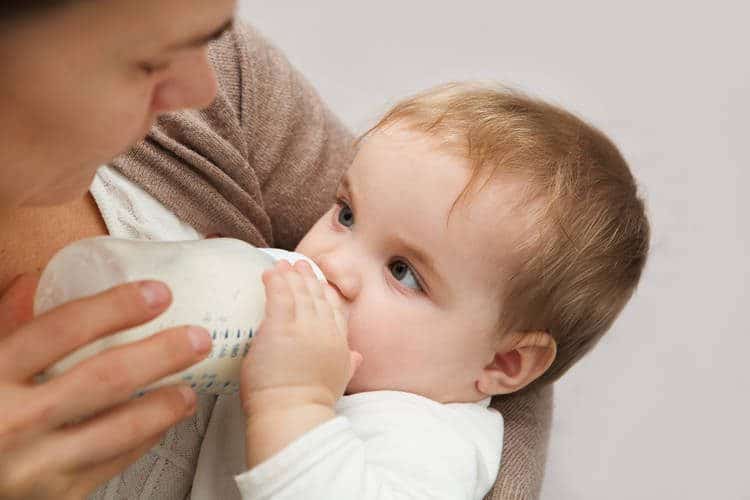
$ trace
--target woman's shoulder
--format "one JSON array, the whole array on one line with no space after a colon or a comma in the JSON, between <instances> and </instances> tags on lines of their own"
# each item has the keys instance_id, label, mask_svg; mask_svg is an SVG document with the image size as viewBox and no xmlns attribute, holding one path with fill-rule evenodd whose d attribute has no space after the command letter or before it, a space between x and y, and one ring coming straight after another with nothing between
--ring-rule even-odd
<instances>
[{"instance_id":1,"label":"woman's shoulder","mask_svg":"<svg viewBox=\"0 0 750 500\"><path fill-rule=\"evenodd\" d=\"M300 82L293 81L301 78L283 53L254 27L240 20L236 20L231 30L209 46L209 57L217 78L220 99L225 99L231 106L243 126L253 107L257 104L264 105L267 110L277 96L285 97L285 93L280 91Z\"/></svg>"}]
</instances>

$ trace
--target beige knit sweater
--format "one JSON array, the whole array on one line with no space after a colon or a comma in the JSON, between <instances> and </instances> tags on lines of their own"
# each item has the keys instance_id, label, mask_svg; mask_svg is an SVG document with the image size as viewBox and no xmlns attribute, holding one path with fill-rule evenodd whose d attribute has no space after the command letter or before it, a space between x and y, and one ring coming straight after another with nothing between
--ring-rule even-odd
<instances>
[{"instance_id":1,"label":"beige knit sweater","mask_svg":"<svg viewBox=\"0 0 750 500\"><path fill-rule=\"evenodd\" d=\"M218 76L220 91L215 101L207 110L176 113L162 117L145 140L112 164L204 234L216 233L245 240L257 246L293 249L306 231L332 203L337 182L352 158L352 136L326 108L312 87L292 68L286 58L250 27L240 25L212 45L210 55ZM216 398L201 395L198 413L170 430L160 444L123 473L98 489L90 498L155 499L185 499L189 494L200 446ZM542 480L551 414L552 389L548 388L493 400L493 404L505 417L505 435L501 469L496 485L487 499L537 499Z\"/></svg>"}]
</instances>

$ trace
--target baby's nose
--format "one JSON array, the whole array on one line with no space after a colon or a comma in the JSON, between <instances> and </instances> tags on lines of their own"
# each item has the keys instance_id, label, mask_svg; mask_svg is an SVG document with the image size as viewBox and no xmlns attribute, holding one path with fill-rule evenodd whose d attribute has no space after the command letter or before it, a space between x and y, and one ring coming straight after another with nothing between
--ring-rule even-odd
<instances>
[{"instance_id":1,"label":"baby's nose","mask_svg":"<svg viewBox=\"0 0 750 500\"><path fill-rule=\"evenodd\" d=\"M342 308L347 301L346 297L338 286L334 283L329 281L328 283L328 287L331 292L331 299L334 303L335 306Z\"/></svg>"},{"instance_id":2,"label":"baby's nose","mask_svg":"<svg viewBox=\"0 0 750 500\"><path fill-rule=\"evenodd\" d=\"M343 304L347 304L354 300L360 288L360 279L359 274L355 269L354 263L337 254L327 254L313 259L318 265L328 281L330 286L334 289L338 298Z\"/></svg>"}]
</instances>

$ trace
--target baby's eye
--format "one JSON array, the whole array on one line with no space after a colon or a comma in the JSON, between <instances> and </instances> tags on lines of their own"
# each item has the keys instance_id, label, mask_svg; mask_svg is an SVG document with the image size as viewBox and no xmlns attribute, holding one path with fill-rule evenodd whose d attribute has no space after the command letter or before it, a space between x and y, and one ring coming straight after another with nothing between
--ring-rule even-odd
<instances>
[{"instance_id":1,"label":"baby's eye","mask_svg":"<svg viewBox=\"0 0 750 500\"><path fill-rule=\"evenodd\" d=\"M354 216L353 212L346 202L338 199L337 204L339 205L338 214L338 222L342 225L346 227L351 227L354 223Z\"/></svg>"},{"instance_id":2,"label":"baby's eye","mask_svg":"<svg viewBox=\"0 0 750 500\"><path fill-rule=\"evenodd\" d=\"M405 286L418 291L422 291L423 289L418 280L415 273L407 263L401 260L396 260L389 264L389 269L394 278L395 278Z\"/></svg>"}]
</instances>

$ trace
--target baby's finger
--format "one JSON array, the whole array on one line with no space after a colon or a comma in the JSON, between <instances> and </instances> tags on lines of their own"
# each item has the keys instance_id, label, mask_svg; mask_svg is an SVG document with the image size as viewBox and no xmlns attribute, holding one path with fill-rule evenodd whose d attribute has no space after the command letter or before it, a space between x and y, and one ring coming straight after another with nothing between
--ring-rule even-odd
<instances>
[{"instance_id":1,"label":"baby's finger","mask_svg":"<svg viewBox=\"0 0 750 500\"><path fill-rule=\"evenodd\" d=\"M294 299L294 315L295 319L304 319L316 316L316 311L314 306L313 299L305 283L303 276L293 268L283 274L292 292Z\"/></svg>"},{"instance_id":2,"label":"baby's finger","mask_svg":"<svg viewBox=\"0 0 750 500\"><path fill-rule=\"evenodd\" d=\"M283 275L279 270L275 269L264 273L263 279L266 286L266 297L265 320L282 320L292 318L294 314L294 302L291 291L286 280Z\"/></svg>"},{"instance_id":3,"label":"baby's finger","mask_svg":"<svg viewBox=\"0 0 750 500\"><path fill-rule=\"evenodd\" d=\"M315 275L310 265L305 261L298 261L294 264L294 268L301 274L304 283L312 299L313 306L318 317L324 318L328 317L332 317L332 312L324 295L323 287Z\"/></svg>"},{"instance_id":4,"label":"baby's finger","mask_svg":"<svg viewBox=\"0 0 750 500\"><path fill-rule=\"evenodd\" d=\"M348 331L348 322L343 312L337 307L333 307L334 317L337 327L339 333L347 337Z\"/></svg>"},{"instance_id":5,"label":"baby's finger","mask_svg":"<svg viewBox=\"0 0 750 500\"><path fill-rule=\"evenodd\" d=\"M311 265L305 260L298 260L294 265L295 269L296 268L305 275L313 276L317 278L313 270Z\"/></svg>"},{"instance_id":6,"label":"baby's finger","mask_svg":"<svg viewBox=\"0 0 750 500\"><path fill-rule=\"evenodd\" d=\"M344 312L340 306L341 300L332 286L328 285L323 286L324 295L330 307L333 314L333 318L336 324L338 333L346 335L347 333L347 318Z\"/></svg>"},{"instance_id":7,"label":"baby's finger","mask_svg":"<svg viewBox=\"0 0 750 500\"><path fill-rule=\"evenodd\" d=\"M288 261L284 260L278 260L276 264L276 268L281 271L288 271L292 269L292 266Z\"/></svg>"}]
</instances>

